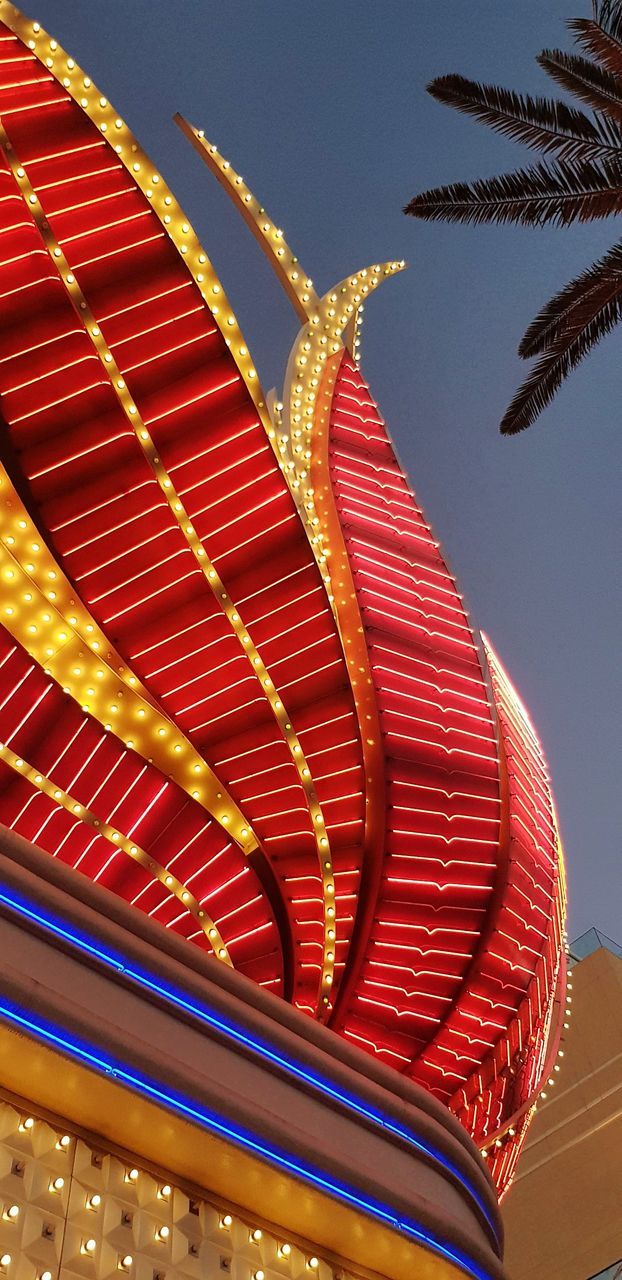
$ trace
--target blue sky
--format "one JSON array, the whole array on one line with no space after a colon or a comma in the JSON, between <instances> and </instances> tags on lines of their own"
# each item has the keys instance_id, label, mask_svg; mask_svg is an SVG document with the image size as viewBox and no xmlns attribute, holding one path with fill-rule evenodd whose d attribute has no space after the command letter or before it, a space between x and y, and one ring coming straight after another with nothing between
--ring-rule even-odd
<instances>
[{"instance_id":1,"label":"blue sky","mask_svg":"<svg viewBox=\"0 0 622 1280\"><path fill-rule=\"evenodd\" d=\"M527 163L530 153L430 100L424 86L432 76L453 71L537 93L556 91L533 60L543 46L571 47L564 19L589 14L589 0L521 0L517 5L488 0L271 0L90 0L40 0L26 9L66 46L108 96L167 176L223 278L266 388L280 383L297 324L256 245L170 118L178 109L216 141L280 225L321 293L353 269L387 258L407 258L410 269L383 287L366 307L362 361L416 492L444 546L476 623L487 631L532 713L551 766L569 872L571 935L594 924L615 937L622 937L621 774L620 381L622 329L605 341L531 431L509 441L498 436L498 421L524 369L514 352L525 326L548 296L602 253L621 232L603 223L560 232L425 225L403 216L401 208L416 191L438 183L485 175Z\"/></svg>"}]
</instances>

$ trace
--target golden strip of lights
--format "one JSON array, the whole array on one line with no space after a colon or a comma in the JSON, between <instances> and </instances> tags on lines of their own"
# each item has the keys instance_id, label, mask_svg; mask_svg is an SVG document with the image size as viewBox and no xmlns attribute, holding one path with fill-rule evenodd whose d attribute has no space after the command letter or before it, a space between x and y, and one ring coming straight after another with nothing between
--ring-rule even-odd
<instances>
[{"instance_id":1,"label":"golden strip of lights","mask_svg":"<svg viewBox=\"0 0 622 1280\"><path fill-rule=\"evenodd\" d=\"M180 529L221 610L227 618L271 708L297 772L310 815L322 886L323 910L322 963L318 997L320 1014L330 1011L335 957L336 927L335 890L331 851L324 818L303 749L274 682L193 526L128 389L108 345L60 245L53 234L35 190L1 123L0 140L20 191L39 230L51 260L90 339L126 417ZM61 75L55 64L64 59L69 75L62 76L62 84L104 133L108 132L110 117L121 138L129 132L104 98L99 98L99 113L92 97L78 97L78 79L91 91L93 84L38 23L30 23L13 7L0 0L2 19L21 37L59 80ZM124 159L121 140L114 149L150 200L155 213L192 269L193 255L201 267L208 267L207 258L186 221L171 231L172 214L160 210L152 187L141 183L142 161ZM206 271L193 272L206 302L231 348L238 329L233 313L229 312L224 327L219 307L204 289ZM254 387L256 372L247 362L248 350L239 344L232 349L237 365L250 390L249 379L253 384L253 398L259 410ZM173 198L168 193L162 198L165 210L172 206ZM213 272L212 295L222 292ZM269 420L260 415L266 430L272 430ZM47 40L50 53L45 58L42 43ZM137 155L138 145L132 141L132 154ZM159 175L152 175L151 182L156 185Z\"/></svg>"},{"instance_id":2,"label":"golden strip of lights","mask_svg":"<svg viewBox=\"0 0 622 1280\"><path fill-rule=\"evenodd\" d=\"M101 836L144 868L150 876L158 880L183 906L195 919L205 935L214 954L219 960L233 968L230 955L219 930L200 903L187 887L119 829L98 817L89 807L83 805L17 754L6 744L0 742L0 759L18 774L28 779L31 784L78 820L93 829L97 836Z\"/></svg>"},{"instance_id":3,"label":"golden strip of lights","mask_svg":"<svg viewBox=\"0 0 622 1280\"><path fill-rule=\"evenodd\" d=\"M8 0L0 0L0 15L2 20L28 47L63 86L103 135L107 136L120 160L146 196L172 242L185 259L188 268L226 341L266 430L271 426L258 376L223 287L206 253L172 192L131 131L84 71L57 41L46 32L39 22L28 19Z\"/></svg>"},{"instance_id":4,"label":"golden strip of lights","mask_svg":"<svg viewBox=\"0 0 622 1280\"><path fill-rule=\"evenodd\" d=\"M405 269L404 261L380 264L361 271L343 281L321 299L286 241L281 228L277 227L242 178L203 133L177 112L175 121L232 200L262 247L303 325L289 360L283 404L277 401L273 412L277 455L300 512L328 590L329 600L333 604L333 589L327 569L326 534L315 507L313 487L309 481L313 421L322 372L328 357L343 349L345 330L351 335L354 355L358 349L357 316L365 298L387 277Z\"/></svg>"},{"instance_id":5,"label":"golden strip of lights","mask_svg":"<svg viewBox=\"0 0 622 1280\"><path fill-rule=\"evenodd\" d=\"M151 761L195 800L217 821L248 857L259 845L247 819L192 744L157 706L135 676L109 648L107 640L73 590L39 534L4 470L0 467L0 580L11 585L11 602L2 605L1 618L5 628L82 709L116 737Z\"/></svg>"}]
</instances>

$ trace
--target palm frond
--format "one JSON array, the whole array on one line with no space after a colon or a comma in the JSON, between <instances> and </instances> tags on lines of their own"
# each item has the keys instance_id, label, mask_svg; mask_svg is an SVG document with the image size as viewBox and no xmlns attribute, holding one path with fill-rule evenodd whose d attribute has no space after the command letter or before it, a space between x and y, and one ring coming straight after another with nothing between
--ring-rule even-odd
<instances>
[{"instance_id":1,"label":"palm frond","mask_svg":"<svg viewBox=\"0 0 622 1280\"><path fill-rule=\"evenodd\" d=\"M539 226L549 224L560 225L606 217L622 210L622 165L611 160L601 162L544 164L471 183L461 182L426 191L416 196L403 211L421 219L474 224L491 223L502 224L513 222L524 225Z\"/></svg>"},{"instance_id":2,"label":"palm frond","mask_svg":"<svg viewBox=\"0 0 622 1280\"><path fill-rule=\"evenodd\" d=\"M577 305L568 312L565 323L561 324L555 340L547 348L513 398L500 424L501 434L512 435L528 428L548 405L567 376L622 319L622 270L611 272L601 288L589 291L582 306ZM622 267L622 245L618 245L611 253L617 252ZM584 274L588 276L599 267L598 263Z\"/></svg>"},{"instance_id":3,"label":"palm frond","mask_svg":"<svg viewBox=\"0 0 622 1280\"><path fill-rule=\"evenodd\" d=\"M569 332L572 326L580 326L590 319L622 289L622 242L615 245L599 260L568 284L545 305L528 327L519 345L519 353L522 358L527 359L542 353L553 346L564 332Z\"/></svg>"},{"instance_id":4,"label":"palm frond","mask_svg":"<svg viewBox=\"0 0 622 1280\"><path fill-rule=\"evenodd\" d=\"M622 76L622 42L606 31L598 22L588 19L574 19L567 23L570 30L574 33L576 41L606 70L614 75Z\"/></svg>"},{"instance_id":5,"label":"palm frond","mask_svg":"<svg viewBox=\"0 0 622 1280\"><path fill-rule=\"evenodd\" d=\"M428 84L428 91L436 100L472 116L496 131L545 153L556 152L559 158L570 161L579 158L589 160L620 152L622 145L622 133L614 129L606 118L597 117L594 121L583 112L560 101L522 95L493 85L482 84L455 74L441 77Z\"/></svg>"},{"instance_id":6,"label":"palm frond","mask_svg":"<svg viewBox=\"0 0 622 1280\"><path fill-rule=\"evenodd\" d=\"M618 124L622 124L622 81L618 78L589 60L573 54L567 54L560 50L544 50L537 58L538 63L556 82L595 109L603 112Z\"/></svg>"},{"instance_id":7,"label":"palm frond","mask_svg":"<svg viewBox=\"0 0 622 1280\"><path fill-rule=\"evenodd\" d=\"M596 22L609 34L615 38L622 41L622 5L619 0L593 0L594 17Z\"/></svg>"}]
</instances>

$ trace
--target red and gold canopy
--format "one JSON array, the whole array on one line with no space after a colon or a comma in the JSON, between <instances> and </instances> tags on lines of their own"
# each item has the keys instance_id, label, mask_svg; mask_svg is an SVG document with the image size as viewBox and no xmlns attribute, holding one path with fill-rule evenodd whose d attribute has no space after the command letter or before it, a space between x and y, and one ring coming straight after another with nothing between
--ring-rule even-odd
<instances>
[{"instance_id":1,"label":"red and gold canopy","mask_svg":"<svg viewBox=\"0 0 622 1280\"><path fill-rule=\"evenodd\" d=\"M321 299L265 210L213 146L183 120L181 127L225 185L278 271L303 324L286 371L282 403L267 404L226 294L170 189L106 99L58 44L5 0L0 0L0 578L0 821L259 983L426 1086L456 1112L489 1156L500 1189L508 1184L533 1103L555 1052L559 1002L563 997L564 873L546 764L530 721L489 642L474 635L453 577L410 489L356 357L361 303L399 262L358 271Z\"/></svg>"}]
</instances>

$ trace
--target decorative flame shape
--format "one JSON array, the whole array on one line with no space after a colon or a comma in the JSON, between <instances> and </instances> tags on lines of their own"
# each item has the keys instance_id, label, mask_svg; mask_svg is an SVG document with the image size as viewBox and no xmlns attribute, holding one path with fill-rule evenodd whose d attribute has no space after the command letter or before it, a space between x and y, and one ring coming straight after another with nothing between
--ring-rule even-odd
<instances>
[{"instance_id":1,"label":"decorative flame shape","mask_svg":"<svg viewBox=\"0 0 622 1280\"><path fill-rule=\"evenodd\" d=\"M452 576L395 457L391 440L357 363L359 314L365 298L404 263L379 265L353 274L321 299L269 216L212 144L180 118L181 127L229 191L275 265L303 325L286 370L282 403L269 406L221 284L170 189L93 82L45 32L0 0L0 406L2 417L0 492L0 576L4 586L0 634L0 820L200 946L423 1084L454 1109L488 1155L498 1187L507 1187L539 1088L556 1050L564 982L564 886L562 858L546 766L532 726L488 641L476 640Z\"/></svg>"}]
</instances>

